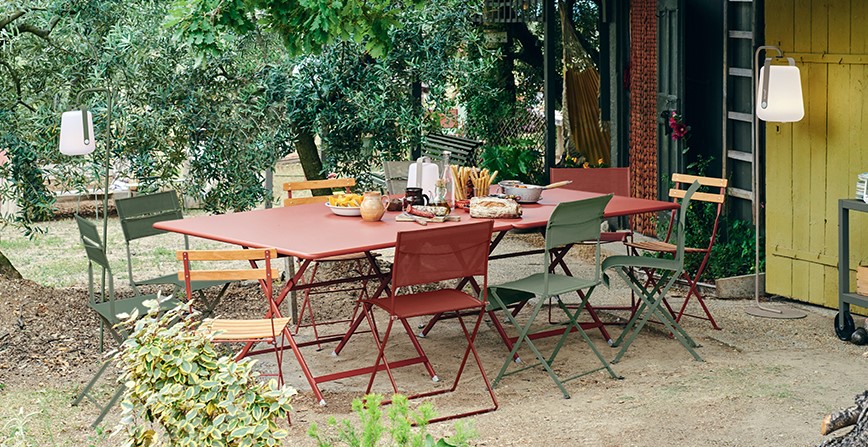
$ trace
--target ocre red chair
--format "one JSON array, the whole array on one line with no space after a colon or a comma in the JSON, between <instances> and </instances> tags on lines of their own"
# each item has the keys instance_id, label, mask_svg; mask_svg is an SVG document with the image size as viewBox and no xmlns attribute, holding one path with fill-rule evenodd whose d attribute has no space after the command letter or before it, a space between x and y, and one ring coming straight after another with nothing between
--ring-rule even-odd
<instances>
[{"instance_id":1,"label":"ocre red chair","mask_svg":"<svg viewBox=\"0 0 868 447\"><path fill-rule=\"evenodd\" d=\"M413 398L432 396L455 391L470 354L474 357L492 402L493 406L478 410L432 419L431 423L489 412L498 409L497 400L474 345L475 338L485 313L488 275L488 258L493 222L484 222L402 232L398 232L389 296L383 298L363 300L363 310L371 329L378 351L366 393L370 393L378 371L384 369L395 393L399 392L392 370L396 365L390 365L386 355L386 349L396 322L403 326L417 354L415 358L401 361L397 364L401 366L423 363L433 381L439 380L428 358L417 339L409 322L409 318L455 312L468 344L451 387L409 396ZM468 279L478 296L473 296L461 290L447 289L398 295L398 289L453 279ZM388 324L382 338L378 333L372 311L375 306L389 315ZM472 329L468 329L461 314L470 311L478 313ZM482 285L477 282L476 277L481 277Z\"/></svg>"}]
</instances>

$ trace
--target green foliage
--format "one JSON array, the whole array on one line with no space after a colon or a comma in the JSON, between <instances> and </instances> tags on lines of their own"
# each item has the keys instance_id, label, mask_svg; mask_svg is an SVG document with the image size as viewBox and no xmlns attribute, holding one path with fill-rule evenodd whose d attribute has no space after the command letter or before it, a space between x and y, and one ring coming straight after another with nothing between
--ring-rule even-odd
<instances>
[{"instance_id":1,"label":"green foliage","mask_svg":"<svg viewBox=\"0 0 868 447\"><path fill-rule=\"evenodd\" d=\"M122 404L122 418L117 431L126 434L126 447L163 445L196 447L213 446L277 446L288 433L276 425L275 418L285 418L291 409L290 400L297 392L289 387L277 388L274 379L267 383L258 382L252 368L254 362L246 359L236 363L231 357L218 355L209 336L194 329L199 323L180 306L160 316L155 302L146 316L137 320L133 317L125 323L130 334L121 347L117 357L117 363L122 372L120 379L127 387Z\"/></svg>"},{"instance_id":2,"label":"green foliage","mask_svg":"<svg viewBox=\"0 0 868 447\"><path fill-rule=\"evenodd\" d=\"M318 53L335 42L348 41L364 45L366 51L375 58L385 54L391 47L390 31L400 23L398 17L402 10L412 10L417 4L412 1L383 0L375 1L352 0L330 1L248 0L174 0L168 24L176 30L176 37L202 55L216 56L223 52L235 33L244 34L258 26L274 33L280 37L292 55Z\"/></svg>"},{"instance_id":3,"label":"green foliage","mask_svg":"<svg viewBox=\"0 0 868 447\"><path fill-rule=\"evenodd\" d=\"M492 172L499 171L498 178L502 180L518 180L531 184L538 184L542 179L542 152L526 140L514 140L512 144L504 146L486 145L482 152L480 166Z\"/></svg>"},{"instance_id":4,"label":"green foliage","mask_svg":"<svg viewBox=\"0 0 868 447\"><path fill-rule=\"evenodd\" d=\"M27 433L27 425L31 418L39 412L35 412L25 413L23 406L19 410L17 415L4 422L0 431L0 447L29 447L33 446Z\"/></svg>"},{"instance_id":5,"label":"green foliage","mask_svg":"<svg viewBox=\"0 0 868 447\"><path fill-rule=\"evenodd\" d=\"M328 422L329 435L323 435L315 423L311 425L308 434L317 441L317 447L331 447L337 445L345 445L349 447L371 447L384 446L407 447L462 447L470 445L468 440L476 436L472 429L459 423L455 425L456 433L448 438L435 440L426 430L429 420L435 416L433 405L429 402L423 403L416 411L410 410L408 399L402 395L394 395L387 411L388 427L383 420L381 404L383 396L375 394L365 396L364 400L355 399L351 405L360 422L359 428L347 420L338 422L333 416ZM418 430L411 429L415 425Z\"/></svg>"}]
</instances>

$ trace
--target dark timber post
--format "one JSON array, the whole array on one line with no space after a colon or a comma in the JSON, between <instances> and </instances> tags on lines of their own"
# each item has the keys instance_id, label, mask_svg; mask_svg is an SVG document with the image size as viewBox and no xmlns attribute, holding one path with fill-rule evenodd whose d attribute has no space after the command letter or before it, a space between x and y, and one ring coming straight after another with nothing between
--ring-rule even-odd
<instances>
[{"instance_id":1,"label":"dark timber post","mask_svg":"<svg viewBox=\"0 0 868 447\"><path fill-rule=\"evenodd\" d=\"M543 0L545 25L544 32L544 94L546 127L544 161L544 175L545 183L549 183L549 176L550 170L555 164L555 148L556 128L554 115L556 100L553 95L556 90L555 82L557 81L555 62L555 7L555 0Z\"/></svg>"}]
</instances>

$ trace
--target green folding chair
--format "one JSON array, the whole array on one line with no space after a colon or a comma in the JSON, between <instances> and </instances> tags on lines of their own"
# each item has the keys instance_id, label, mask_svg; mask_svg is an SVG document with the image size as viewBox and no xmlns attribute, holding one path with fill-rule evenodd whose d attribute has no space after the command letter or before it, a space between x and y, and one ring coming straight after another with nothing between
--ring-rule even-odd
<instances>
[{"instance_id":1,"label":"green folding chair","mask_svg":"<svg viewBox=\"0 0 868 447\"><path fill-rule=\"evenodd\" d=\"M137 295L131 298L118 299L115 294L112 271L104 250L102 242L97 229L95 225L81 217L76 215L80 236L88 258L88 306L96 312L100 320L100 350L103 351L104 333L106 329L118 344L122 343L126 338L127 334L114 326L121 321L118 315L124 314L133 315L134 311L141 315L145 315L148 309L144 301L157 299L157 295ZM100 423L111 408L115 405L122 395L124 388L123 383L118 386L110 399L106 404L101 403L93 392L93 387L109 368L112 359L110 358L103 362L97 372L73 402L73 406L78 405L85 397L100 409L100 414L92 424L94 428ZM161 309L166 310L173 308L180 304L179 300L172 298L164 298L160 305ZM98 293L95 286L94 271L94 264L100 267L103 273Z\"/></svg>"},{"instance_id":2,"label":"green folding chair","mask_svg":"<svg viewBox=\"0 0 868 447\"><path fill-rule=\"evenodd\" d=\"M585 278L556 274L549 266L549 260L554 258L555 254L566 247L586 241L600 239L600 228L605 207L613 195L607 195L579 201L560 203L549 218L545 235L545 249L542 272L514 281L490 287L489 296L493 304L489 308L489 315L498 332L511 350L492 385L497 385L502 378L541 365L566 398L571 397L564 386L565 382L605 369L612 378L622 378L615 373L577 321L577 317L586 306L594 290L602 282L600 265L600 245L596 245L595 269L593 278ZM601 366L563 379L553 371L554 361L572 331L578 332L599 360ZM532 331L536 319L543 305L552 297L568 319L559 338L551 354L546 359L533 342L534 334L550 331L550 326ZM519 349L524 343L534 353L538 361L531 365L508 371ZM508 307L518 304L527 304L534 297L538 298L526 323L521 325ZM514 344L510 342L498 318L494 313L495 309L502 310L508 321L520 332ZM562 295L581 291L581 304L572 311L560 300Z\"/></svg>"},{"instance_id":3,"label":"green folding chair","mask_svg":"<svg viewBox=\"0 0 868 447\"><path fill-rule=\"evenodd\" d=\"M183 219L180 202L175 191L167 191L157 193L137 196L117 200L116 205L125 240L129 281L137 294L141 294L139 287L146 285L172 285L174 295L185 289L184 280L179 280L176 273L169 274L143 280L134 279L132 263L131 241L164 233L165 231L153 228L154 223L170 220ZM194 281L191 286L193 292L197 292L205 308L204 315L209 315L225 293L230 283L226 281ZM203 290L215 286L222 286L221 290L213 300L208 300ZM184 248L189 250L189 238L184 234Z\"/></svg>"},{"instance_id":4,"label":"green folding chair","mask_svg":"<svg viewBox=\"0 0 868 447\"><path fill-rule=\"evenodd\" d=\"M698 362L703 360L694 349L697 345L682 328L669 311L661 307L669 290L681 276L684 268L685 218L692 196L700 188L700 183L696 180L687 190L681 203L676 225L676 251L672 259L630 255L619 255L606 258L602 265L603 271L614 270L631 288L640 299L640 306L612 346L622 346L612 363L618 363L638 334L652 316L656 316L669 331L690 353ZM660 279L649 285L635 275L638 270L652 270L661 275ZM608 285L608 277L604 272L604 280Z\"/></svg>"}]
</instances>

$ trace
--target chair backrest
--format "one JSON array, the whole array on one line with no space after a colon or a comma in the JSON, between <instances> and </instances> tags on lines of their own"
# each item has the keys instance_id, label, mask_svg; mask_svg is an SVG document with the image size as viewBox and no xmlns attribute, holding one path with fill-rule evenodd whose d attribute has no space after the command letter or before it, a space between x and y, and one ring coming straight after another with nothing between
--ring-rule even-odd
<instances>
[{"instance_id":1,"label":"chair backrest","mask_svg":"<svg viewBox=\"0 0 868 447\"><path fill-rule=\"evenodd\" d=\"M613 196L611 194L577 201L560 203L551 214L546 227L545 250L543 264L544 275L549 275L550 251L554 248L590 241L599 241L605 208ZM600 279L600 247L597 243L596 248L595 279ZM546 281L546 289L549 282Z\"/></svg>"},{"instance_id":2,"label":"chair backrest","mask_svg":"<svg viewBox=\"0 0 868 447\"><path fill-rule=\"evenodd\" d=\"M164 230L158 230L153 227L154 223L170 220L182 219L183 217L179 199L175 191L166 191L152 194L142 195L117 200L116 205L125 240L128 242L132 240L164 233Z\"/></svg>"},{"instance_id":3,"label":"chair backrest","mask_svg":"<svg viewBox=\"0 0 868 447\"><path fill-rule=\"evenodd\" d=\"M276 249L272 248L262 249L208 250L180 250L176 252L176 258L182 262L183 269L178 271L178 279L185 282L187 297L192 297L192 289L191 282L200 281L230 281L259 280L269 301L272 313L278 312L275 316L280 317L273 299L272 271L271 260L277 257ZM192 261L200 262L223 261L250 261L249 267L228 269L201 268L193 269ZM255 261L264 261L262 267L258 268Z\"/></svg>"},{"instance_id":4,"label":"chair backrest","mask_svg":"<svg viewBox=\"0 0 868 447\"><path fill-rule=\"evenodd\" d=\"M287 197L284 201L284 206L290 206L313 203L324 203L328 201L328 195L323 195L308 197L293 197L292 194L295 191L311 190L309 191L322 190L326 190L330 191L336 188L344 188L346 192L350 192L350 188L356 186L356 180L353 178L334 178L336 179L316 180L310 180L284 183L283 190L287 192Z\"/></svg>"},{"instance_id":5,"label":"chair backrest","mask_svg":"<svg viewBox=\"0 0 868 447\"><path fill-rule=\"evenodd\" d=\"M726 195L726 188L729 180L721 178L705 177L677 173L672 175L672 180L674 187L669 190L669 196L675 203L681 203L681 210L685 209L683 202L687 191L683 188L691 186L695 183L711 192L702 192L696 191L692 196L693 201L716 204L716 211L712 230L708 246L705 250L711 250L715 240L721 214ZM671 238L672 224L672 219L670 219L670 223L666 238L667 242Z\"/></svg>"},{"instance_id":6,"label":"chair backrest","mask_svg":"<svg viewBox=\"0 0 868 447\"><path fill-rule=\"evenodd\" d=\"M114 307L115 295L113 281L113 275L104 248L100 235L95 224L76 214L75 217L80 235L80 239L84 246L88 259L88 298L91 305L98 304L97 297L99 295L99 303L109 302L109 315L117 315ZM96 284L93 266L95 264L103 268L105 272L105 281L100 281L100 291L98 295L96 293Z\"/></svg>"},{"instance_id":7,"label":"chair backrest","mask_svg":"<svg viewBox=\"0 0 868 447\"><path fill-rule=\"evenodd\" d=\"M403 194L407 186L407 177L409 166L413 163L410 161L385 161L383 164L386 187L388 194Z\"/></svg>"},{"instance_id":8,"label":"chair backrest","mask_svg":"<svg viewBox=\"0 0 868 447\"><path fill-rule=\"evenodd\" d=\"M481 141L455 136L436 133L429 133L425 137L422 143L421 148L422 155L427 156L436 162L442 159L442 151L451 151L450 160L454 164L466 166L475 164L476 149L483 144Z\"/></svg>"},{"instance_id":9,"label":"chair backrest","mask_svg":"<svg viewBox=\"0 0 868 447\"><path fill-rule=\"evenodd\" d=\"M701 185L696 179L687 190L685 190L680 202L680 206L678 210L678 218L676 224L676 247L675 260L682 267L684 261L686 214L690 207L690 204ZM670 234L673 225L670 218Z\"/></svg>"},{"instance_id":10,"label":"chair backrest","mask_svg":"<svg viewBox=\"0 0 868 447\"><path fill-rule=\"evenodd\" d=\"M610 168L590 168L586 169L564 168L550 168L551 183L569 180L571 184L564 186L564 188L569 189L607 194L611 194L628 197L631 196L629 168L623 167L614 167Z\"/></svg>"},{"instance_id":11,"label":"chair backrest","mask_svg":"<svg viewBox=\"0 0 868 447\"><path fill-rule=\"evenodd\" d=\"M392 269L392 295L400 287L482 275L487 285L488 258L493 224L492 220L480 222L435 228L398 232L394 261Z\"/></svg>"}]
</instances>

